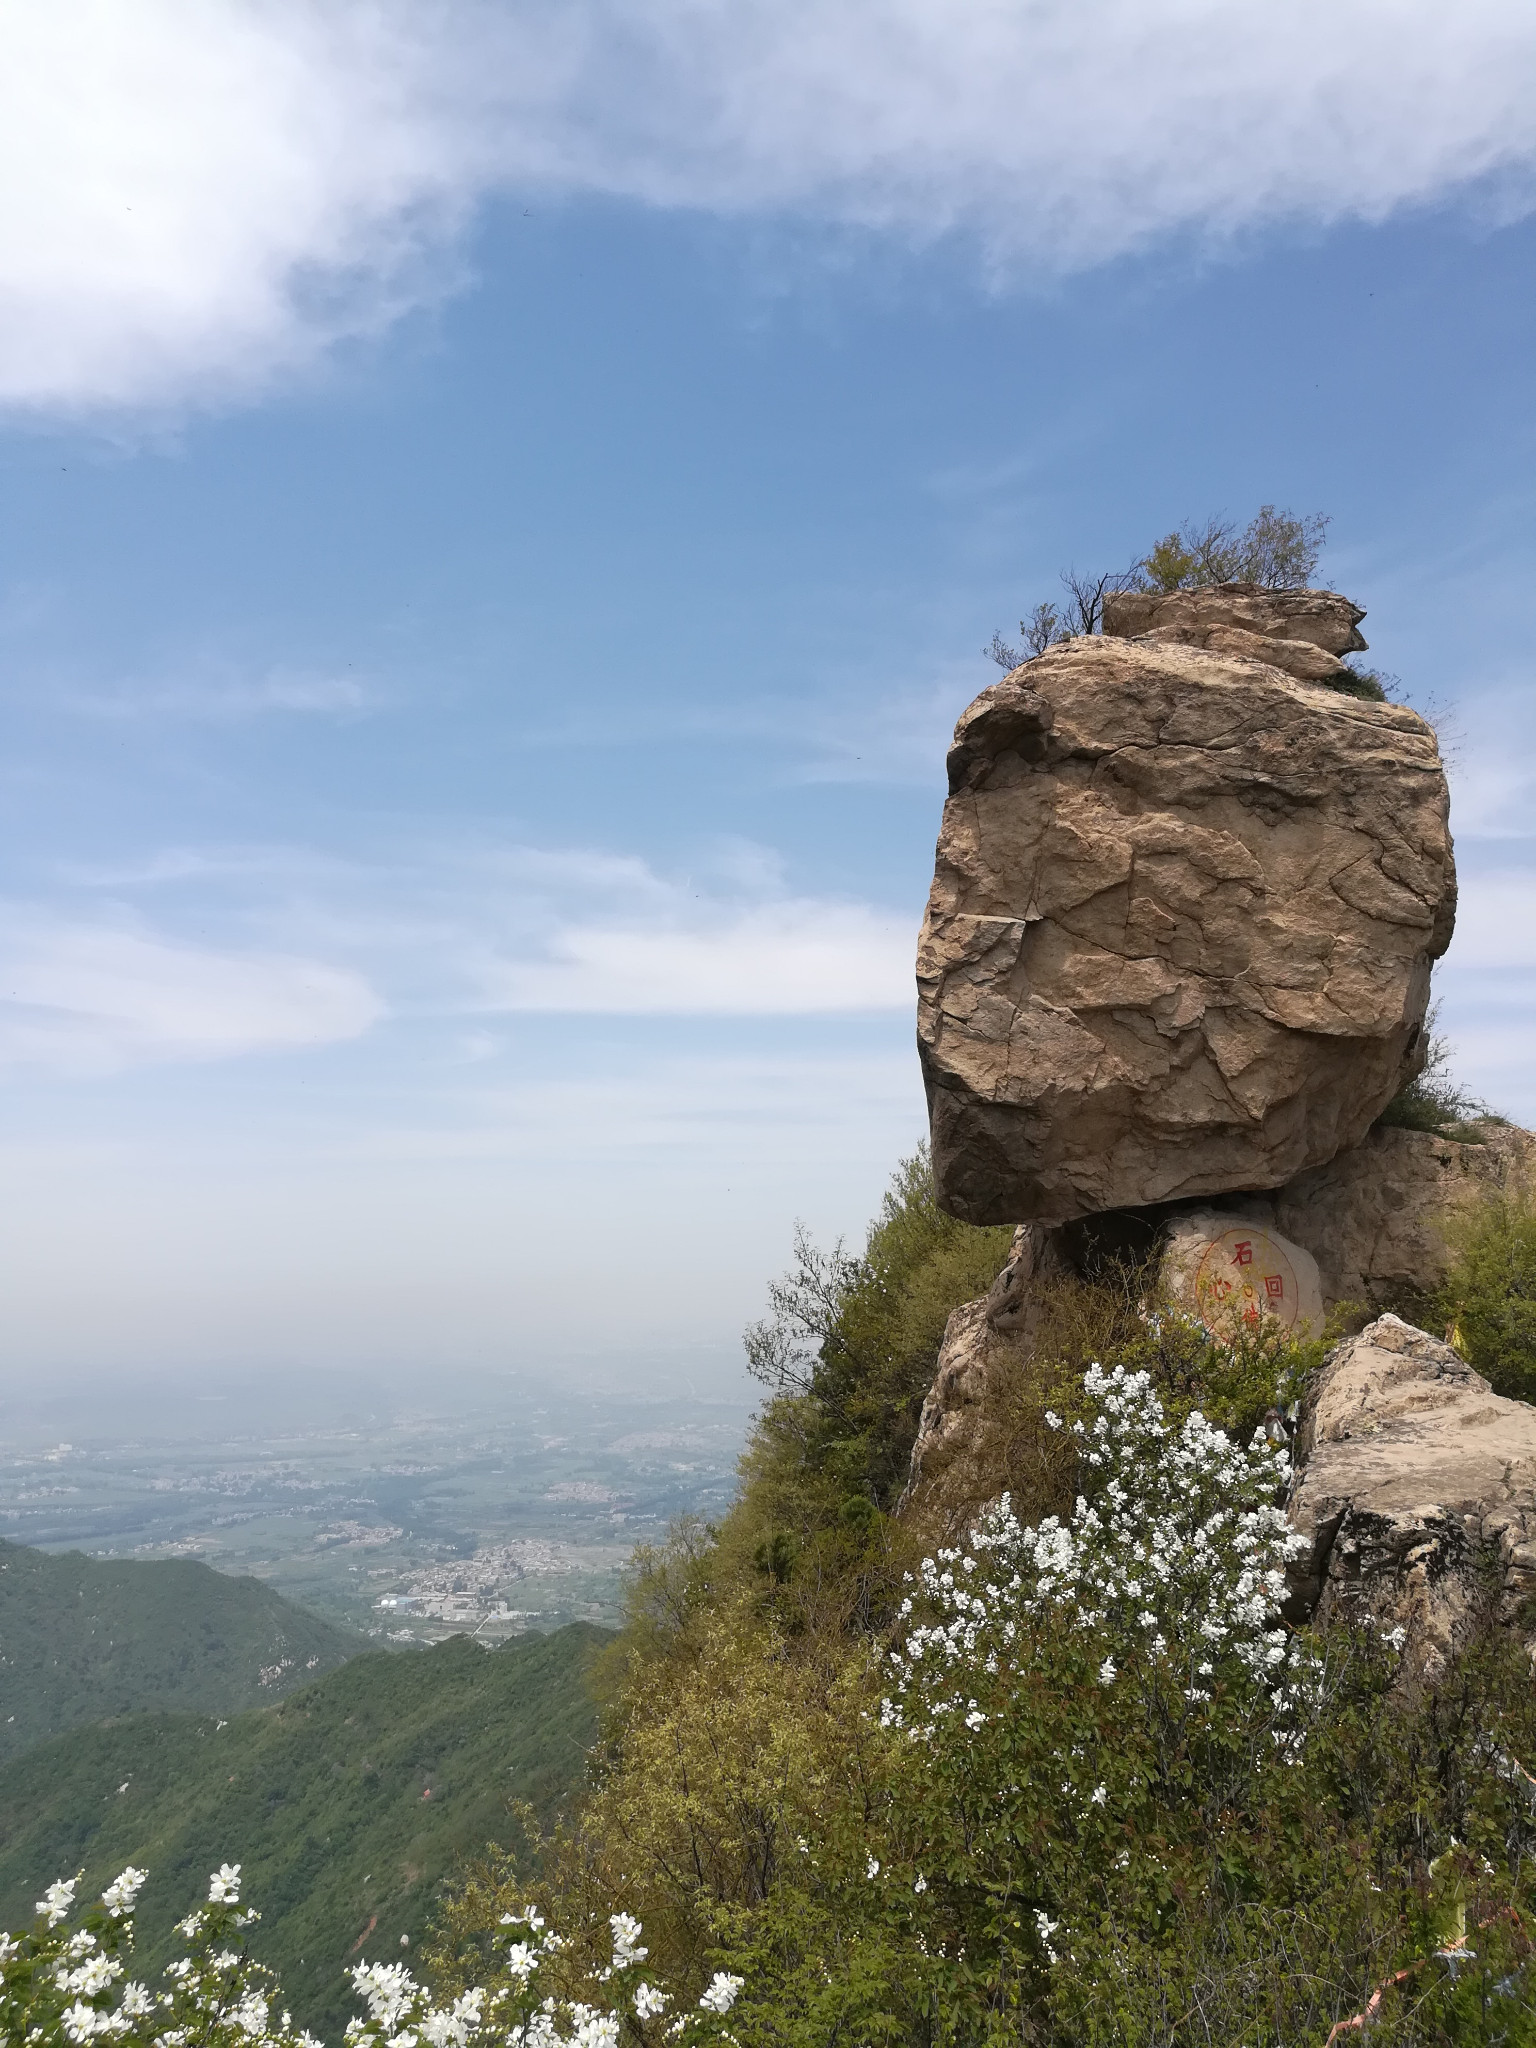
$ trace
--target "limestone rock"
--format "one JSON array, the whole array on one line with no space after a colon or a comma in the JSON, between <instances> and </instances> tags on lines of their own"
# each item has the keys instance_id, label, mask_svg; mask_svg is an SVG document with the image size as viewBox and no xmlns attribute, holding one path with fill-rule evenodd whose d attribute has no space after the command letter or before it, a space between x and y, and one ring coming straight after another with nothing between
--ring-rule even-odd
<instances>
[{"instance_id":1,"label":"limestone rock","mask_svg":"<svg viewBox=\"0 0 1536 2048\"><path fill-rule=\"evenodd\" d=\"M950 785L918 960L919 1030L940 1201L969 1222L1060 1222L1095 1212L1280 1185L1356 1143L1419 1060L1430 964L1448 945L1455 910L1447 789L1432 731L1411 711L1318 688L1256 661L1190 646L1096 637L1064 642L992 686L961 717L949 759Z\"/></svg>"},{"instance_id":2,"label":"limestone rock","mask_svg":"<svg viewBox=\"0 0 1536 2048\"><path fill-rule=\"evenodd\" d=\"M1172 1295L1210 1326L1219 1330L1232 1320L1254 1321L1267 1316L1299 1338L1322 1335L1325 1309L1317 1264L1309 1251L1266 1225L1208 1208L1179 1213L1168 1224L1161 1264L1161 1279Z\"/></svg>"},{"instance_id":3,"label":"limestone rock","mask_svg":"<svg viewBox=\"0 0 1536 2048\"><path fill-rule=\"evenodd\" d=\"M1355 1301L1374 1307L1437 1287L1451 1263L1447 1229L1461 1213L1489 1194L1536 1186L1536 1136L1513 1126L1483 1125L1481 1143L1459 1142L1424 1132L1385 1128L1372 1129L1362 1142L1325 1165L1308 1170L1276 1192L1271 1206L1275 1226L1312 1252L1319 1269L1325 1302Z\"/></svg>"},{"instance_id":4,"label":"limestone rock","mask_svg":"<svg viewBox=\"0 0 1536 2048\"><path fill-rule=\"evenodd\" d=\"M897 1507L898 1516L907 1513L922 1492L933 1494L954 1462L975 1449L984 1418L989 1382L1001 1352L1010 1362L1022 1359L1026 1349L1017 1338L997 1333L988 1322L986 1299L963 1304L950 1313L940 1350L934 1381L924 1401L912 1453L909 1480Z\"/></svg>"},{"instance_id":5,"label":"limestone rock","mask_svg":"<svg viewBox=\"0 0 1536 2048\"><path fill-rule=\"evenodd\" d=\"M1337 593L1325 591L1278 591L1251 584L1227 584L1168 593L1129 592L1111 595L1104 600L1103 631L1109 636L1187 645L1257 659L1303 680L1324 681L1346 673L1340 655L1367 649L1357 627L1365 612Z\"/></svg>"},{"instance_id":6,"label":"limestone rock","mask_svg":"<svg viewBox=\"0 0 1536 2048\"><path fill-rule=\"evenodd\" d=\"M1021 1225L1015 1231L1008 1259L984 1298L957 1307L948 1318L932 1384L923 1404L911 1457L909 1479L896 1511L903 1516L914 1508L943 1520L947 1510L963 1511L976 1505L974 1466L995 1416L993 1400L1001 1378L1022 1372L1030 1356L1040 1321L1039 1279L1064 1270L1059 1248L1039 1225Z\"/></svg>"},{"instance_id":7,"label":"limestone rock","mask_svg":"<svg viewBox=\"0 0 1536 2048\"><path fill-rule=\"evenodd\" d=\"M1497 1619L1536 1634L1530 1603L1536 1592L1536 1408L1500 1397L1447 1346L1389 1313L1332 1351L1304 1405L1297 1441L1298 1474L1290 1502L1291 1520L1310 1548L1292 1569L1293 1615L1366 1614L1409 1631L1411 1669L1434 1679L1490 1600Z\"/></svg>"}]
</instances>

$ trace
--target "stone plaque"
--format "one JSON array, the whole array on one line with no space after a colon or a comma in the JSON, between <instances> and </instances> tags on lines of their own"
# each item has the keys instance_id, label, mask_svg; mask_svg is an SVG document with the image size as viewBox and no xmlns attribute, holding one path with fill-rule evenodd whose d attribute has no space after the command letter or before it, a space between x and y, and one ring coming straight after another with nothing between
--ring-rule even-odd
<instances>
[{"instance_id":1,"label":"stone plaque","mask_svg":"<svg viewBox=\"0 0 1536 2048\"><path fill-rule=\"evenodd\" d=\"M1169 1229L1162 1270L1164 1282L1184 1306L1215 1330L1234 1323L1256 1324L1264 1317L1274 1318L1286 1332L1302 1337L1322 1334L1323 1302L1317 1265L1311 1254L1266 1224L1215 1211L1197 1211L1178 1218Z\"/></svg>"}]
</instances>

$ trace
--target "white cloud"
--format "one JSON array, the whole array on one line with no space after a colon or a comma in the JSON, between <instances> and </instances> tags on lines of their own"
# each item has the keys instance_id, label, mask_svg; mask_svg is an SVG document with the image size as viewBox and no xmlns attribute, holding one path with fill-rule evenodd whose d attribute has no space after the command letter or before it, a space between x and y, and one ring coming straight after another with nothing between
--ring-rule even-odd
<instances>
[{"instance_id":1,"label":"white cloud","mask_svg":"<svg viewBox=\"0 0 1536 2048\"><path fill-rule=\"evenodd\" d=\"M142 858L60 871L61 885L127 902L176 904L179 916L255 947L347 963L372 987L384 989L395 1014L459 1019L456 1057L486 1058L485 1022L493 1014L809 1016L911 1009L917 917L849 898L794 893L775 849L733 836L703 847L692 872L664 873L637 856L596 849L456 842L396 849L390 861L339 860L289 847L169 848Z\"/></svg>"},{"instance_id":2,"label":"white cloud","mask_svg":"<svg viewBox=\"0 0 1536 2048\"><path fill-rule=\"evenodd\" d=\"M338 336L371 332L456 281L455 244L477 201L499 189L587 192L724 212L778 212L922 240L954 230L975 237L993 262L1073 271L1182 230L1219 236L1279 221L1372 220L1481 181L1508 215L1531 206L1536 146L1536 13L1517 0L1292 0L1284 8L1240 0L598 0L459 0L454 6L419 0L101 0L69 7L0 0L7 61L0 75L0 402L53 409L195 401L250 389L311 362Z\"/></svg>"},{"instance_id":3,"label":"white cloud","mask_svg":"<svg viewBox=\"0 0 1536 2048\"><path fill-rule=\"evenodd\" d=\"M356 1038L382 1014L382 1004L357 973L284 953L237 953L178 943L142 930L87 923L54 923L35 914L11 913L0 919L0 1063L77 1075L108 1073L151 1062L216 1060L251 1053L289 1050Z\"/></svg>"},{"instance_id":4,"label":"white cloud","mask_svg":"<svg viewBox=\"0 0 1536 2048\"><path fill-rule=\"evenodd\" d=\"M489 1006L514 1011L596 1012L617 1014L800 1015L913 1007L915 932L910 925L874 912L868 905L791 898L745 907L710 905L684 923L675 910L644 920L566 924L549 938L542 958L510 962L486 990Z\"/></svg>"},{"instance_id":5,"label":"white cloud","mask_svg":"<svg viewBox=\"0 0 1536 2048\"><path fill-rule=\"evenodd\" d=\"M232 724L272 714L314 715L348 720L365 714L377 706L377 694L356 677L280 669L252 677L186 675L145 683L132 683L108 690L66 692L62 699L74 711L106 719L177 718L208 724Z\"/></svg>"}]
</instances>

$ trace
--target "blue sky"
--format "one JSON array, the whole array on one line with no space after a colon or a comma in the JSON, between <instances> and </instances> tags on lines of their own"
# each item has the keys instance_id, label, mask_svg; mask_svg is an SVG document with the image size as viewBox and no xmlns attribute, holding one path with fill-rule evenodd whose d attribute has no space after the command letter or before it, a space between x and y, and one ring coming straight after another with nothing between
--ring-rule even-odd
<instances>
[{"instance_id":1,"label":"blue sky","mask_svg":"<svg viewBox=\"0 0 1536 2048\"><path fill-rule=\"evenodd\" d=\"M1273 503L1332 515L1325 578L1367 606L1372 655L1439 719L1451 756L1464 914L1440 987L1461 1074L1509 1114L1536 1121L1536 767L1528 593L1535 563L1536 18L1515 5L1256 8L1227 0L794 2L322 7L102 0L89 35L68 10L7 11L17 109L0 127L0 703L1 707L0 1190L12 1379L369 1368L737 1373L736 1335L785 1257L793 1218L856 1235L922 1124L910 980L951 724L995 672L978 651L1076 564L1122 564L1179 519Z\"/></svg>"}]
</instances>

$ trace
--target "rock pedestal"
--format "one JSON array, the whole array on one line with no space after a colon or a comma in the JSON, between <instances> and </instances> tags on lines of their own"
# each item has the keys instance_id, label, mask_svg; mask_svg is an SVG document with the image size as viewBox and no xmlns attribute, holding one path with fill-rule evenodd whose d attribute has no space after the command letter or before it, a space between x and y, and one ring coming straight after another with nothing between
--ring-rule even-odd
<instances>
[{"instance_id":1,"label":"rock pedestal","mask_svg":"<svg viewBox=\"0 0 1536 2048\"><path fill-rule=\"evenodd\" d=\"M1096 637L1061 643L981 694L957 725L932 891L919 948L919 1042L930 1107L935 1177L942 1206L968 1222L1047 1222L1243 1189L1272 1189L1354 1145L1419 1061L1430 965L1451 938L1455 885L1445 780L1432 730L1406 707L1354 700L1249 657L1167 640Z\"/></svg>"}]
</instances>

